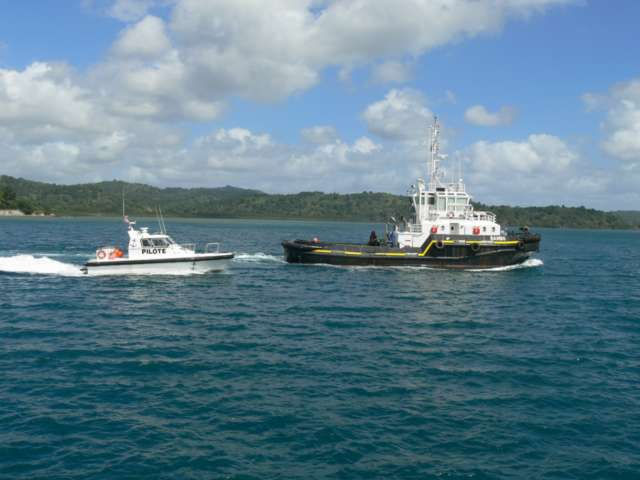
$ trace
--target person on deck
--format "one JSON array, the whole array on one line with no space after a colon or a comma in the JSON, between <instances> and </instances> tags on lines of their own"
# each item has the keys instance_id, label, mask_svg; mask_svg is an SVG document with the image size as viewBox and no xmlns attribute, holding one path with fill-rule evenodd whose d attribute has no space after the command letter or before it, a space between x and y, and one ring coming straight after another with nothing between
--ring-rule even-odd
<instances>
[{"instance_id":1,"label":"person on deck","mask_svg":"<svg viewBox=\"0 0 640 480\"><path fill-rule=\"evenodd\" d=\"M394 230L390 233L391 241L391 246L395 248L399 247L398 234L399 234L397 225L395 225Z\"/></svg>"},{"instance_id":2,"label":"person on deck","mask_svg":"<svg viewBox=\"0 0 640 480\"><path fill-rule=\"evenodd\" d=\"M368 244L370 246L379 246L379 242L377 238L377 236L375 230L372 230L370 236Z\"/></svg>"}]
</instances>

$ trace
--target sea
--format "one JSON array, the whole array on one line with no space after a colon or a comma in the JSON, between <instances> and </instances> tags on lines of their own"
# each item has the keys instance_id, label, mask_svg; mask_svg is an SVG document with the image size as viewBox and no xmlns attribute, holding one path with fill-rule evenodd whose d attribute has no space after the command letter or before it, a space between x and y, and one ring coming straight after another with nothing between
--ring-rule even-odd
<instances>
[{"instance_id":1,"label":"sea","mask_svg":"<svg viewBox=\"0 0 640 480\"><path fill-rule=\"evenodd\" d=\"M447 271L405 268L341 267L285 264L280 241L318 236L321 240L367 241L371 229L384 230L382 225L330 222L166 219L168 231L178 242L220 242L223 250L237 253L227 272L182 276L83 276L79 267L102 245L127 246L126 226L117 218L9 218L0 220L0 479L639 479L640 472L640 232L542 229L541 252L522 266L491 271ZM156 226L154 219L138 219L138 225Z\"/></svg>"}]
</instances>

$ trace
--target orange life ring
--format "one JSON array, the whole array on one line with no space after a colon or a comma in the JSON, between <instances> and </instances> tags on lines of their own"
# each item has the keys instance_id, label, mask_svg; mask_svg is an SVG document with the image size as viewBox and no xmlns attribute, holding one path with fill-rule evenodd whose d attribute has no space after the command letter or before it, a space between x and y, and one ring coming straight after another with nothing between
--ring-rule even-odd
<instances>
[{"instance_id":1,"label":"orange life ring","mask_svg":"<svg viewBox=\"0 0 640 480\"><path fill-rule=\"evenodd\" d=\"M432 226L431 229L431 233L435 234L436 233L438 232L438 227L436 226Z\"/></svg>"},{"instance_id":2,"label":"orange life ring","mask_svg":"<svg viewBox=\"0 0 640 480\"><path fill-rule=\"evenodd\" d=\"M106 256L106 252L103 250L99 250L97 253L97 258L101 260L105 258Z\"/></svg>"},{"instance_id":3,"label":"orange life ring","mask_svg":"<svg viewBox=\"0 0 640 480\"><path fill-rule=\"evenodd\" d=\"M479 226L475 226L474 228L473 226L473 234L475 235L479 235L480 233L480 228Z\"/></svg>"}]
</instances>

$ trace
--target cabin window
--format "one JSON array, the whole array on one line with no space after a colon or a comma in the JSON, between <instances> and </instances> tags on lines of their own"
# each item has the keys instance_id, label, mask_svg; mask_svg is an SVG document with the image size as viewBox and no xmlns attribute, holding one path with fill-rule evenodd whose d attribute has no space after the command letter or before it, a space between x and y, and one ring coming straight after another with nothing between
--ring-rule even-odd
<instances>
[{"instance_id":1,"label":"cabin window","mask_svg":"<svg viewBox=\"0 0 640 480\"><path fill-rule=\"evenodd\" d=\"M428 205L435 205L435 197L432 195L428 197Z\"/></svg>"},{"instance_id":2,"label":"cabin window","mask_svg":"<svg viewBox=\"0 0 640 480\"><path fill-rule=\"evenodd\" d=\"M153 245L156 247L165 247L169 245L167 241L163 239L153 239Z\"/></svg>"},{"instance_id":3,"label":"cabin window","mask_svg":"<svg viewBox=\"0 0 640 480\"><path fill-rule=\"evenodd\" d=\"M142 242L142 246L145 247L152 247L152 243L147 239L143 239Z\"/></svg>"},{"instance_id":4,"label":"cabin window","mask_svg":"<svg viewBox=\"0 0 640 480\"><path fill-rule=\"evenodd\" d=\"M486 232L487 228L486 230L486 227L483 227L483 232Z\"/></svg>"}]
</instances>

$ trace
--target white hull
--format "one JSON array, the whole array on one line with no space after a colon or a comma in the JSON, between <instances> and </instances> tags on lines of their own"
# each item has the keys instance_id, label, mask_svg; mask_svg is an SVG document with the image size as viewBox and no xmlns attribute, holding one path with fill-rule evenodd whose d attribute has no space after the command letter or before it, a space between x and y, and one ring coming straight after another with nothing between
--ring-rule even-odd
<instances>
[{"instance_id":1,"label":"white hull","mask_svg":"<svg viewBox=\"0 0 640 480\"><path fill-rule=\"evenodd\" d=\"M126 260L119 262L109 262L102 265L98 263L85 266L87 275L95 276L104 275L184 275L204 273L215 271L223 271L228 265L232 258L221 258L219 259L202 260L196 261L189 259L185 259L181 261L174 260L165 262L141 263L131 263Z\"/></svg>"}]
</instances>

